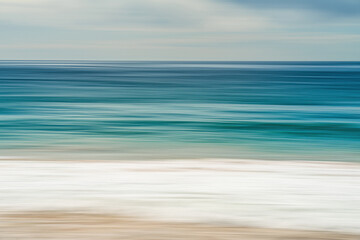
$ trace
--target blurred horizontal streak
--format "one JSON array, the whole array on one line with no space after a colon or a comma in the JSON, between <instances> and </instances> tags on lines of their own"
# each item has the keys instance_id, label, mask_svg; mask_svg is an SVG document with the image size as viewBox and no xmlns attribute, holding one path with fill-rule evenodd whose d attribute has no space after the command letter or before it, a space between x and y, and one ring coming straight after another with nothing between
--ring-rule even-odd
<instances>
[{"instance_id":1,"label":"blurred horizontal streak","mask_svg":"<svg viewBox=\"0 0 360 240\"><path fill-rule=\"evenodd\" d=\"M45 238L48 239L74 239L78 240L105 239L110 240L114 239L143 240L164 239L162 240L174 239L204 240L211 239L219 239L236 240L240 239L255 240L276 240L300 238L304 240L320 240L325 239L348 240L357 240L359 236L355 235L329 232L291 230L242 227L238 228L233 226L229 227L201 224L170 223L136 219L132 218L101 214L90 214L63 212L29 212L0 216L1 221L0 226L1 231L0 236L9 239L15 239L32 240Z\"/></svg>"},{"instance_id":2,"label":"blurred horizontal streak","mask_svg":"<svg viewBox=\"0 0 360 240\"><path fill-rule=\"evenodd\" d=\"M34 211L57 211L121 215L170 222L200 223L227 226L248 226L274 228L299 229L353 233L359 234L360 209L358 203L360 199L360 165L353 163L306 162L273 161L204 159L198 160L119 161L0 161L0 210L0 215Z\"/></svg>"},{"instance_id":3,"label":"blurred horizontal streak","mask_svg":"<svg viewBox=\"0 0 360 240\"><path fill-rule=\"evenodd\" d=\"M72 152L73 158L89 158L98 160L130 158L183 158L218 157L299 160L318 160L359 161L360 99L360 62L128 62L106 61L0 61L0 154L11 156L11 149L17 149L16 156L22 155L42 159L66 159L71 152L71 148L80 149L99 149L96 155L81 151ZM51 154L51 149L58 149L55 154ZM65 157L59 151L68 153Z\"/></svg>"}]
</instances>

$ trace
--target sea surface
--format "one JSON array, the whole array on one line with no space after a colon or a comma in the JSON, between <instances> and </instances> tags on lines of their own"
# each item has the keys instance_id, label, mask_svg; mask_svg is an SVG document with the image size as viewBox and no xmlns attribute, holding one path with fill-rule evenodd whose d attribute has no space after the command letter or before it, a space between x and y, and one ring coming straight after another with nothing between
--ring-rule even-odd
<instances>
[{"instance_id":1,"label":"sea surface","mask_svg":"<svg viewBox=\"0 0 360 240\"><path fill-rule=\"evenodd\" d=\"M110 61L0 61L0 155L1 159L98 160L123 160L227 158L238 159L340 161L360 162L360 62L132 62Z\"/></svg>"}]
</instances>

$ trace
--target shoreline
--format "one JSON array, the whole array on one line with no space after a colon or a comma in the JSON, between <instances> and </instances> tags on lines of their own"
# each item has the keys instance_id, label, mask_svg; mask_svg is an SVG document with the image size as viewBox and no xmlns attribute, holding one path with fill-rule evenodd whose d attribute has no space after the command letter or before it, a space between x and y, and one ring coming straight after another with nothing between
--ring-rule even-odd
<instances>
[{"instance_id":1,"label":"shoreline","mask_svg":"<svg viewBox=\"0 0 360 240\"><path fill-rule=\"evenodd\" d=\"M252 240L282 240L286 239L319 240L327 239L336 240L355 240L359 239L360 235L322 231L315 231L284 229L258 228L252 227L228 227L206 224L198 224L167 222L144 220L136 218L102 214L94 214L70 212L52 211L42 211L40 212L22 212L0 215L0 237L7 240L18 239L27 240L44 239L59 239L69 240L94 239L114 240L119 239L136 240L165 239L214 240L218 239L235 240L241 239Z\"/></svg>"},{"instance_id":2,"label":"shoreline","mask_svg":"<svg viewBox=\"0 0 360 240\"><path fill-rule=\"evenodd\" d=\"M72 214L80 212L102 215L110 214L130 216L136 219L165 223L186 222L195 222L207 225L246 226L282 229L303 229L307 231L329 231L360 235L358 220L360 216L359 206L355 203L360 202L360 169L358 164L329 164L321 162L306 162L216 159L198 160L151 161L27 161L0 161L0 182L5 183L0 186L0 216L18 213L41 212L62 212Z\"/></svg>"}]
</instances>

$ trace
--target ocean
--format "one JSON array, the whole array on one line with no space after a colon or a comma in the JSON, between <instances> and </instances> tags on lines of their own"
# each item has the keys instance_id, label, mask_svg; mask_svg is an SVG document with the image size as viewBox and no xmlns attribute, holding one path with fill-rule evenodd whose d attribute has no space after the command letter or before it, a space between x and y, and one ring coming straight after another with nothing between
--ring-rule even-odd
<instances>
[{"instance_id":1,"label":"ocean","mask_svg":"<svg viewBox=\"0 0 360 240\"><path fill-rule=\"evenodd\" d=\"M0 61L0 222L10 221L7 214L48 213L90 213L137 217L156 221L202 223L214 226L245 226L342 232L360 234L360 164L360 62L130 62L108 61ZM73 224L81 221L73 217Z\"/></svg>"},{"instance_id":2,"label":"ocean","mask_svg":"<svg viewBox=\"0 0 360 240\"><path fill-rule=\"evenodd\" d=\"M132 62L110 61L0 61L0 157L4 159L89 160L131 160L229 158L233 159L343 161L360 162L360 62Z\"/></svg>"}]
</instances>

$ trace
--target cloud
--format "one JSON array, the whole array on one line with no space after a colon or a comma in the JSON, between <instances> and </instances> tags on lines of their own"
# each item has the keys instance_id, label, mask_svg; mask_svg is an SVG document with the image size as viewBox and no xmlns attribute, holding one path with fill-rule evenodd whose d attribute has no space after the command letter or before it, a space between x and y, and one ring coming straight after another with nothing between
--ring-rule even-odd
<instances>
[{"instance_id":1,"label":"cloud","mask_svg":"<svg viewBox=\"0 0 360 240\"><path fill-rule=\"evenodd\" d=\"M360 17L360 0L217 0L222 1L236 3L245 6L257 9L291 9L308 11L312 12L316 14L322 14L330 16L341 17Z\"/></svg>"},{"instance_id":2,"label":"cloud","mask_svg":"<svg viewBox=\"0 0 360 240\"><path fill-rule=\"evenodd\" d=\"M269 21L262 16L251 13L240 7L235 9L212 0L112 0L68 0L56 1L34 0L0 0L0 22L29 25L46 26L103 30L142 30L158 31L162 30L173 31L175 30L180 31L237 31L257 29L269 26Z\"/></svg>"},{"instance_id":3,"label":"cloud","mask_svg":"<svg viewBox=\"0 0 360 240\"><path fill-rule=\"evenodd\" d=\"M274 59L278 53L284 59L293 59L305 53L315 56L316 52L319 59L325 59L326 51L337 51L343 60L349 56L358 59L357 46L360 40L359 21L353 20L359 16L360 0L100 0L0 0L0 29L1 33L0 46L2 58L12 58L73 59L98 59L218 59L241 59L245 60L264 59Z\"/></svg>"}]
</instances>

